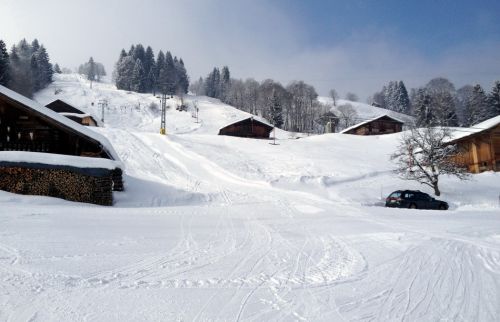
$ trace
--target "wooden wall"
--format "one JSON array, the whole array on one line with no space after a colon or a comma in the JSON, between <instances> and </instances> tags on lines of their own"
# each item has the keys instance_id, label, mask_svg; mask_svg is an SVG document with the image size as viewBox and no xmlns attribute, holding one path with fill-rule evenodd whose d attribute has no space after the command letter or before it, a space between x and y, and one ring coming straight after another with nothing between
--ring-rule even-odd
<instances>
[{"instance_id":1,"label":"wooden wall","mask_svg":"<svg viewBox=\"0 0 500 322\"><path fill-rule=\"evenodd\" d=\"M262 123L249 120L244 120L246 121L236 123L228 126L224 128L219 131L219 135L225 135L241 137L262 138L269 138L272 128Z\"/></svg>"},{"instance_id":2,"label":"wooden wall","mask_svg":"<svg viewBox=\"0 0 500 322\"><path fill-rule=\"evenodd\" d=\"M500 171L500 125L499 125L489 130L484 131L479 134L466 137L457 142L459 153L455 156L454 160L458 163L468 168L470 172L475 173L492 170L495 171Z\"/></svg>"},{"instance_id":3,"label":"wooden wall","mask_svg":"<svg viewBox=\"0 0 500 322\"><path fill-rule=\"evenodd\" d=\"M53 153L79 156L79 155L110 158L101 148L99 143L69 130L60 125L56 122L52 122L37 115L24 108L24 109L9 101L0 96L0 151L27 151Z\"/></svg>"},{"instance_id":4,"label":"wooden wall","mask_svg":"<svg viewBox=\"0 0 500 322\"><path fill-rule=\"evenodd\" d=\"M402 131L402 124L396 121L389 119L379 119L362 125L345 133L351 134L362 135L377 135L394 133Z\"/></svg>"}]
</instances>

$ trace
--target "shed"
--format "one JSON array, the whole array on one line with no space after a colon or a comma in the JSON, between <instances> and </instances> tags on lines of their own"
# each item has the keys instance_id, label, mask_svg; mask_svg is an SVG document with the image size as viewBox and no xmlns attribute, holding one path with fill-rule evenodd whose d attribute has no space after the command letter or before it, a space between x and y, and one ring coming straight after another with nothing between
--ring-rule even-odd
<instances>
[{"instance_id":1,"label":"shed","mask_svg":"<svg viewBox=\"0 0 500 322\"><path fill-rule=\"evenodd\" d=\"M458 153L454 158L457 163L467 167L471 173L477 173L487 171L500 171L500 115L477 124L469 128L461 128L455 130L453 138L449 143L457 144L458 149Z\"/></svg>"},{"instance_id":2,"label":"shed","mask_svg":"<svg viewBox=\"0 0 500 322\"><path fill-rule=\"evenodd\" d=\"M224 135L241 137L258 138L264 138L268 139L274 127L266 122L257 120L253 117L250 117L231 124L224 127L219 130L219 135Z\"/></svg>"},{"instance_id":3,"label":"shed","mask_svg":"<svg viewBox=\"0 0 500 322\"><path fill-rule=\"evenodd\" d=\"M97 122L90 114L86 113L63 101L58 99L46 105L46 107L80 124L87 126L97 126Z\"/></svg>"},{"instance_id":4,"label":"shed","mask_svg":"<svg viewBox=\"0 0 500 322\"><path fill-rule=\"evenodd\" d=\"M404 124L404 122L393 117L386 115L382 115L377 117L364 121L341 131L340 133L346 134L363 135L375 135L388 134L392 133L401 132Z\"/></svg>"}]
</instances>

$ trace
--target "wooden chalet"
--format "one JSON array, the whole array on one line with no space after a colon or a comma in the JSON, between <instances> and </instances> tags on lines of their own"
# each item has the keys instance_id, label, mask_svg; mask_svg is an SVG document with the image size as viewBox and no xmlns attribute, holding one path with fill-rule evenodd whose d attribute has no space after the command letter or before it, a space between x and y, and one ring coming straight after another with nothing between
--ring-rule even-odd
<instances>
[{"instance_id":1,"label":"wooden chalet","mask_svg":"<svg viewBox=\"0 0 500 322\"><path fill-rule=\"evenodd\" d=\"M273 129L273 126L262 121L257 120L253 117L250 117L234 123L220 129L219 135L224 135L241 137L256 138L263 138L268 139Z\"/></svg>"},{"instance_id":2,"label":"wooden chalet","mask_svg":"<svg viewBox=\"0 0 500 322\"><path fill-rule=\"evenodd\" d=\"M45 106L48 108L82 125L89 126L97 126L97 121L90 115L84 112L61 100L58 99Z\"/></svg>"},{"instance_id":3,"label":"wooden chalet","mask_svg":"<svg viewBox=\"0 0 500 322\"><path fill-rule=\"evenodd\" d=\"M96 133L86 129L63 116L28 99L0 85L0 151L27 151L53 153L78 156L88 156L115 159L110 148L101 142L103 138Z\"/></svg>"},{"instance_id":4,"label":"wooden chalet","mask_svg":"<svg viewBox=\"0 0 500 322\"><path fill-rule=\"evenodd\" d=\"M401 132L404 124L404 122L394 118L387 115L384 115L362 122L343 130L339 133L347 134L360 135L375 135L388 134L392 133Z\"/></svg>"},{"instance_id":5,"label":"wooden chalet","mask_svg":"<svg viewBox=\"0 0 500 322\"><path fill-rule=\"evenodd\" d=\"M457 129L453 139L449 142L457 145L459 153L454 158L456 162L468 168L470 172L475 173L486 171L500 171L500 115L475 125L469 128Z\"/></svg>"},{"instance_id":6,"label":"wooden chalet","mask_svg":"<svg viewBox=\"0 0 500 322\"><path fill-rule=\"evenodd\" d=\"M118 156L107 139L95 132L5 87L0 86L0 189L16 193L57 197L73 201L88 202L104 205L111 205L113 201L112 196L112 190L123 190L122 171Z\"/></svg>"}]
</instances>

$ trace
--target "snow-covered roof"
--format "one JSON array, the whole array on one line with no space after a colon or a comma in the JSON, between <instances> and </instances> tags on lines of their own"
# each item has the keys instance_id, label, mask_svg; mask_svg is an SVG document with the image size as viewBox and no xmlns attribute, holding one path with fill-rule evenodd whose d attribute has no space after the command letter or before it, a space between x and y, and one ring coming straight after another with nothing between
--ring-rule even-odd
<instances>
[{"instance_id":1,"label":"snow-covered roof","mask_svg":"<svg viewBox=\"0 0 500 322\"><path fill-rule=\"evenodd\" d=\"M231 125L233 125L247 120L252 119L254 120L270 127L273 128L274 126L270 124L267 120L263 118L258 116L253 115L248 117L239 118L235 121L221 128L222 129L223 129Z\"/></svg>"},{"instance_id":2,"label":"snow-covered roof","mask_svg":"<svg viewBox=\"0 0 500 322\"><path fill-rule=\"evenodd\" d=\"M0 95L3 95L25 106L39 114L43 115L51 119L65 127L70 129L96 141L98 141L114 160L119 160L119 157L109 141L101 135L91 130L87 127L83 126L48 108L3 86L0 85Z\"/></svg>"},{"instance_id":3,"label":"snow-covered roof","mask_svg":"<svg viewBox=\"0 0 500 322\"><path fill-rule=\"evenodd\" d=\"M377 120L384 117L387 117L393 120L404 124L405 122L394 117L390 116L386 114L384 114L373 118L359 123L347 128L340 132L340 133L344 134L351 130L355 129L361 126Z\"/></svg>"},{"instance_id":4,"label":"snow-covered roof","mask_svg":"<svg viewBox=\"0 0 500 322\"><path fill-rule=\"evenodd\" d=\"M85 113L72 113L64 112L60 112L59 114L64 116L68 116L80 118L90 117L92 115Z\"/></svg>"},{"instance_id":5,"label":"snow-covered roof","mask_svg":"<svg viewBox=\"0 0 500 322\"><path fill-rule=\"evenodd\" d=\"M452 131L452 139L449 141L454 141L476 134L485 131L494 127L500 124L500 115L499 115L472 126L468 128L454 128Z\"/></svg>"},{"instance_id":6,"label":"snow-covered roof","mask_svg":"<svg viewBox=\"0 0 500 322\"><path fill-rule=\"evenodd\" d=\"M0 151L0 162L23 163L28 163L61 166L66 166L80 168L97 168L113 170L118 167L122 168L121 162L103 158L84 157L49 153L18 151Z\"/></svg>"}]
</instances>

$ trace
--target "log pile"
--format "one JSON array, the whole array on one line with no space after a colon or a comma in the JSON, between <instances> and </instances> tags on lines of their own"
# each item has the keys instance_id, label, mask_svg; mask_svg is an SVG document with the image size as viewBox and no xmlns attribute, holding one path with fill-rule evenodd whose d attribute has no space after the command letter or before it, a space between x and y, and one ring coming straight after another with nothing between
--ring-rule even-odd
<instances>
[{"instance_id":1,"label":"log pile","mask_svg":"<svg viewBox=\"0 0 500 322\"><path fill-rule=\"evenodd\" d=\"M44 168L32 168L11 166L13 167L0 167L0 189L14 193L30 195L36 195L56 197L72 201L90 203L109 206L113 204L113 198L112 194L113 186L113 180L111 172L106 176L91 176L69 170ZM123 191L123 182L121 186Z\"/></svg>"},{"instance_id":2,"label":"log pile","mask_svg":"<svg viewBox=\"0 0 500 322\"><path fill-rule=\"evenodd\" d=\"M118 168L115 168L111 173L113 184L113 190L116 191L123 191L124 189L123 178L122 174L123 175L122 169Z\"/></svg>"}]
</instances>

